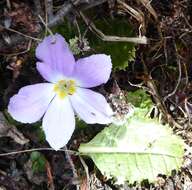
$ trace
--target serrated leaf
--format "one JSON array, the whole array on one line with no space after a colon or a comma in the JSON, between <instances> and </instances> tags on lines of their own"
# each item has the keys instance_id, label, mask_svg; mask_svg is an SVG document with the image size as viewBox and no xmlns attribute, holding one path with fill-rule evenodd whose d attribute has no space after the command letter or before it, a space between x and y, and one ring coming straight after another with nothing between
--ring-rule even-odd
<instances>
[{"instance_id":1,"label":"serrated leaf","mask_svg":"<svg viewBox=\"0 0 192 190\"><path fill-rule=\"evenodd\" d=\"M126 42L112 42L102 41L101 39L92 37L93 38L89 38L90 44L90 46L100 53L105 53L109 55L111 55L113 66L113 70L123 70L127 67L129 62L133 61L135 58L135 44ZM134 34L133 30L126 20L124 19L107 19L103 20L99 20L94 22L97 28L102 31L105 35L124 36L130 37Z\"/></svg>"},{"instance_id":2,"label":"serrated leaf","mask_svg":"<svg viewBox=\"0 0 192 190\"><path fill-rule=\"evenodd\" d=\"M104 175L108 178L115 177L117 181L117 183L121 184L128 180L131 184L135 181L141 181L145 179L149 179L149 182L154 182L158 174L170 175L173 169L178 169L182 166L184 151L184 144L183 140L179 137L173 134L171 129L166 125L162 125L155 120L147 118L142 118L135 115L127 120L127 123L122 126L117 126L113 124L106 128L95 137L89 143L80 145L79 152L84 155L90 156L100 171Z\"/></svg>"},{"instance_id":3,"label":"serrated leaf","mask_svg":"<svg viewBox=\"0 0 192 190\"><path fill-rule=\"evenodd\" d=\"M149 94L147 94L145 90L141 89L139 89L133 92L128 92L126 96L127 101L136 107L144 109L147 108L150 110L150 109L153 105L153 103Z\"/></svg>"}]
</instances>

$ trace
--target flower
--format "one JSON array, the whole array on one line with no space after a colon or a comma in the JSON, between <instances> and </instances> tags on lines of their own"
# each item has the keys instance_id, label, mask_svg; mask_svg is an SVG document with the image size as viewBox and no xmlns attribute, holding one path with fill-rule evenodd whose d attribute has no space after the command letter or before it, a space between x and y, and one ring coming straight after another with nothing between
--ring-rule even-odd
<instances>
[{"instance_id":1,"label":"flower","mask_svg":"<svg viewBox=\"0 0 192 190\"><path fill-rule=\"evenodd\" d=\"M110 57L104 54L97 54L75 61L74 57L69 49L68 45L63 37L56 33L55 35L46 37L38 46L36 50L36 57L41 61L37 63L37 69L42 76L47 82L26 86L20 89L18 93L11 98L8 107L8 111L15 120L24 123L32 123L38 121L43 117L42 122L42 126L46 136L46 139L49 143L51 147L57 150L66 145L69 140L70 139L75 128L75 113L88 124L98 123L102 124L106 124L111 122L112 111L104 96L89 89L88 88L94 87L107 82L111 73L112 65Z\"/></svg>"}]
</instances>

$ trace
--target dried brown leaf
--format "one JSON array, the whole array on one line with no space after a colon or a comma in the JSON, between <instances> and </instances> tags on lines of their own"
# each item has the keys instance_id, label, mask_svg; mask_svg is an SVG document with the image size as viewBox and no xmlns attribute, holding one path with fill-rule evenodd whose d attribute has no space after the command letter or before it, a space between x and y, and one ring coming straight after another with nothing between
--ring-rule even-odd
<instances>
[{"instance_id":1,"label":"dried brown leaf","mask_svg":"<svg viewBox=\"0 0 192 190\"><path fill-rule=\"evenodd\" d=\"M19 132L19 131L15 126L8 124L8 123L2 112L0 112L0 137L8 137L12 138L16 143L17 141L17 143L22 145L27 143L28 141L29 143L29 140L25 138L21 132Z\"/></svg>"}]
</instances>

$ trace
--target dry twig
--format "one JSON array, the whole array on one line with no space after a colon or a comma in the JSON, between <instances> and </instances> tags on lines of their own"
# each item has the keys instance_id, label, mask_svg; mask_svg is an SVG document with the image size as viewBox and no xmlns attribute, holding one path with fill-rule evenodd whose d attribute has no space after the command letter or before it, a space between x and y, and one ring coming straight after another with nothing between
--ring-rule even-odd
<instances>
[{"instance_id":1,"label":"dry twig","mask_svg":"<svg viewBox=\"0 0 192 190\"><path fill-rule=\"evenodd\" d=\"M73 176L75 179L78 179L77 170L76 172L75 166L71 157L70 153L69 153L67 148L65 145L64 147L66 158L68 161L70 165L72 170ZM79 190L80 189L80 185L78 184L76 184L76 189Z\"/></svg>"},{"instance_id":2,"label":"dry twig","mask_svg":"<svg viewBox=\"0 0 192 190\"><path fill-rule=\"evenodd\" d=\"M25 153L37 151L56 151L52 148L32 148L34 149L30 149L18 151L14 151L6 153L1 153L0 156L1 157L13 155ZM69 150L65 150L61 149L57 151L64 152L69 152L74 155L79 155L79 153L75 151Z\"/></svg>"},{"instance_id":3,"label":"dry twig","mask_svg":"<svg viewBox=\"0 0 192 190\"><path fill-rule=\"evenodd\" d=\"M164 102L170 97L174 95L177 91L181 81L181 77L182 73L180 59L178 55L178 53L177 48L175 42L174 44L175 50L177 58L178 67L179 73L177 82L175 87L173 91L163 98L163 102ZM190 122L190 116L189 118L189 124ZM183 110L182 111L184 114Z\"/></svg>"},{"instance_id":4,"label":"dry twig","mask_svg":"<svg viewBox=\"0 0 192 190\"><path fill-rule=\"evenodd\" d=\"M103 32L96 28L96 26L80 11L79 13L82 18L90 30L94 33L100 38L104 41L119 42L129 42L141 44L147 44L147 38L145 36L139 37L121 37L117 36L105 35Z\"/></svg>"},{"instance_id":5,"label":"dry twig","mask_svg":"<svg viewBox=\"0 0 192 190\"><path fill-rule=\"evenodd\" d=\"M90 183L89 172L88 167L85 162L81 156L79 156L81 162L84 168L86 174L87 182L87 190L91 190L90 187Z\"/></svg>"},{"instance_id":6,"label":"dry twig","mask_svg":"<svg viewBox=\"0 0 192 190\"><path fill-rule=\"evenodd\" d=\"M82 10L88 9L99 5L107 1L108 0L74 0L72 1L67 1L62 5L60 9L47 24L47 28L48 26L49 28L57 25L63 22L64 17L69 13L75 8L78 7ZM26 40L24 39L27 38L32 38L35 40L39 39L38 38L29 36L24 34L17 31L13 31L13 30L9 28L10 31L15 32L15 34L9 36L9 43L7 43L4 39L0 39L0 52L2 52L6 45L13 46L14 46L21 43L22 42ZM39 7L41 7L40 5L40 1L38 0L34 0L35 5L37 9L36 15L40 15L42 11ZM38 32L38 33L42 32L43 28L40 28ZM3 27L3 29L6 27L0 26L0 28ZM47 0L49 1L51 0ZM22 37L26 37L24 38Z\"/></svg>"},{"instance_id":7,"label":"dry twig","mask_svg":"<svg viewBox=\"0 0 192 190\"><path fill-rule=\"evenodd\" d=\"M51 0L45 0L46 4L46 9L48 20L49 23L53 18L54 17L53 12L53 1Z\"/></svg>"},{"instance_id":8,"label":"dry twig","mask_svg":"<svg viewBox=\"0 0 192 190\"><path fill-rule=\"evenodd\" d=\"M10 31L14 33L16 33L26 38L27 38L37 41L41 41L41 39L27 35L18 31L11 28L3 27L5 26L0 25L0 29L4 29Z\"/></svg>"},{"instance_id":9,"label":"dry twig","mask_svg":"<svg viewBox=\"0 0 192 190\"><path fill-rule=\"evenodd\" d=\"M153 15L156 20L158 20L158 17L155 11L151 5L150 1L151 2L150 0L137 0L140 2L144 5L149 12Z\"/></svg>"},{"instance_id":10,"label":"dry twig","mask_svg":"<svg viewBox=\"0 0 192 190\"><path fill-rule=\"evenodd\" d=\"M179 125L169 113L166 106L164 101L162 101L162 99L159 94L156 86L151 76L152 75L149 75L148 70L144 62L145 61L142 61L144 66L144 71L146 76L149 76L149 79L146 82L146 83L148 87L149 89L150 87L150 92L154 99L159 110L162 112L165 119L171 126L172 124L174 128L175 127L179 129L182 129L182 126Z\"/></svg>"},{"instance_id":11,"label":"dry twig","mask_svg":"<svg viewBox=\"0 0 192 190\"><path fill-rule=\"evenodd\" d=\"M125 10L127 10L128 13L132 16L139 22L143 24L144 24L144 17L142 13L136 10L124 2L120 0L117 0L118 3L123 6Z\"/></svg>"}]
</instances>

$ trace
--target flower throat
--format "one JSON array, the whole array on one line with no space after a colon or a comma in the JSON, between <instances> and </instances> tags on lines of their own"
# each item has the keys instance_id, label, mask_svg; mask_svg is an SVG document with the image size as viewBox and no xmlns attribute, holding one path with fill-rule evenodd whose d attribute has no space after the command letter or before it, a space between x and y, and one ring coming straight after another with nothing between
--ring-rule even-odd
<instances>
[{"instance_id":1,"label":"flower throat","mask_svg":"<svg viewBox=\"0 0 192 190\"><path fill-rule=\"evenodd\" d=\"M76 90L75 81L73 80L61 80L57 82L58 83L54 85L54 90L61 99L65 98L68 95L72 95L74 94Z\"/></svg>"}]
</instances>

